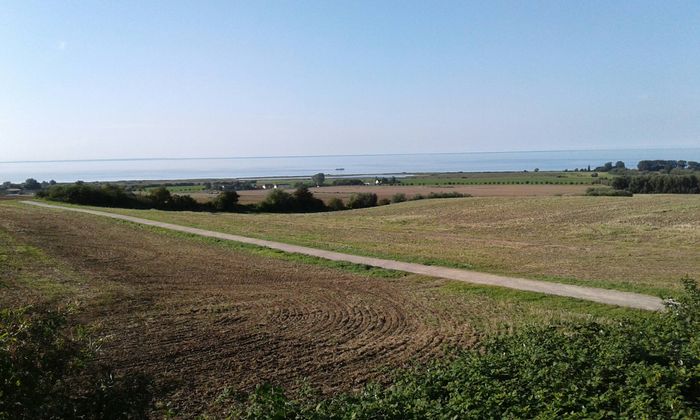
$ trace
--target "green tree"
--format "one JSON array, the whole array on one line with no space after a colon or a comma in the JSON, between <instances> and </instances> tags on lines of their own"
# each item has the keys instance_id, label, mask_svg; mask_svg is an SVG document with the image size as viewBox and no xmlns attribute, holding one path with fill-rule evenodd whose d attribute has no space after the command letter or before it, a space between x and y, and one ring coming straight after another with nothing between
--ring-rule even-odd
<instances>
[{"instance_id":1,"label":"green tree","mask_svg":"<svg viewBox=\"0 0 700 420\"><path fill-rule=\"evenodd\" d=\"M171 203L172 197L170 191L166 188L161 186L155 189L150 192L149 197L153 207L160 209L164 209L168 208Z\"/></svg>"},{"instance_id":2,"label":"green tree","mask_svg":"<svg viewBox=\"0 0 700 420\"><path fill-rule=\"evenodd\" d=\"M328 205L327 205L330 210L335 211L345 210L346 208L345 204L344 204L343 200L337 197L334 197L329 200Z\"/></svg>"},{"instance_id":3,"label":"green tree","mask_svg":"<svg viewBox=\"0 0 700 420\"><path fill-rule=\"evenodd\" d=\"M28 178L24 183L24 188L28 190L37 190L41 189L41 185L36 179L32 178Z\"/></svg>"},{"instance_id":4,"label":"green tree","mask_svg":"<svg viewBox=\"0 0 700 420\"><path fill-rule=\"evenodd\" d=\"M239 195L234 191L224 191L217 196L212 202L213 208L217 211L226 211L228 212L233 211L237 208L239 199Z\"/></svg>"},{"instance_id":5,"label":"green tree","mask_svg":"<svg viewBox=\"0 0 700 420\"><path fill-rule=\"evenodd\" d=\"M353 209L371 207L377 206L377 195L373 193L356 193L351 196L348 202L348 208Z\"/></svg>"},{"instance_id":6,"label":"green tree","mask_svg":"<svg viewBox=\"0 0 700 420\"><path fill-rule=\"evenodd\" d=\"M318 173L312 176L312 181L317 185L315 186L320 186L324 184L325 179L325 175L322 173Z\"/></svg>"}]
</instances>

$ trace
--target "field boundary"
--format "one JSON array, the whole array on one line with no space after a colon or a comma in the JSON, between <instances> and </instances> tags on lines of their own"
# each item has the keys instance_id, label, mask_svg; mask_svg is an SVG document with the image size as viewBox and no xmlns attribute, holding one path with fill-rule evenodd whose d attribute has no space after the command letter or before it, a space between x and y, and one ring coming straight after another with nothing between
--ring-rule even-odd
<instances>
[{"instance_id":1,"label":"field boundary","mask_svg":"<svg viewBox=\"0 0 700 420\"><path fill-rule=\"evenodd\" d=\"M504 287L512 289L555 295L632 308L655 311L662 310L665 306L660 298L644 294L541 281L497 275L462 269L435 266L341 253L313 248L207 230L102 211L53 205L34 201L21 201L25 204L46 208L77 212L127 221L196 235L249 244L287 252L307 255L334 261L341 261L399 271L483 285Z\"/></svg>"}]
</instances>

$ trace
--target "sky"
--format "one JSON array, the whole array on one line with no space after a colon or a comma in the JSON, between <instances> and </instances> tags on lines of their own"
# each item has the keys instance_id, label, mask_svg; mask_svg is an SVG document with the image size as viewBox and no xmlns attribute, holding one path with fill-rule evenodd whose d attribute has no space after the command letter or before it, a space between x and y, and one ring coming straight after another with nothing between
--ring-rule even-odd
<instances>
[{"instance_id":1,"label":"sky","mask_svg":"<svg viewBox=\"0 0 700 420\"><path fill-rule=\"evenodd\" d=\"M418 1L188 1L0 1L0 161L113 158L253 156L640 148L700 146L700 1Z\"/></svg>"}]
</instances>

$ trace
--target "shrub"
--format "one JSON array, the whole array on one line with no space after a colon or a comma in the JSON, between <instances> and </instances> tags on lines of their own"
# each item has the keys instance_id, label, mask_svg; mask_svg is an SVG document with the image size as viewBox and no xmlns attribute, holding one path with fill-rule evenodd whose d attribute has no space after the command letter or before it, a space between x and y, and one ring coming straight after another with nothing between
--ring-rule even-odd
<instances>
[{"instance_id":1,"label":"shrub","mask_svg":"<svg viewBox=\"0 0 700 420\"><path fill-rule=\"evenodd\" d=\"M340 179L335 179L332 181L332 185L336 186L353 185L364 185L364 180L360 179L338 178Z\"/></svg>"},{"instance_id":2,"label":"shrub","mask_svg":"<svg viewBox=\"0 0 700 420\"><path fill-rule=\"evenodd\" d=\"M464 194L457 192L431 192L428 196L427 198L431 199L450 198L455 198L470 197L472 196L468 194Z\"/></svg>"},{"instance_id":3,"label":"shrub","mask_svg":"<svg viewBox=\"0 0 700 420\"><path fill-rule=\"evenodd\" d=\"M258 204L258 210L265 212L293 212L295 207L294 200L291 194L288 193L281 189L272 189L262 202Z\"/></svg>"},{"instance_id":4,"label":"shrub","mask_svg":"<svg viewBox=\"0 0 700 420\"><path fill-rule=\"evenodd\" d=\"M407 198L405 194L403 193L397 193L393 195L391 199L391 202L396 203L404 202L407 201Z\"/></svg>"},{"instance_id":5,"label":"shrub","mask_svg":"<svg viewBox=\"0 0 700 420\"><path fill-rule=\"evenodd\" d=\"M624 190L617 190L607 187L589 187L586 191L586 196L617 196L630 197L633 195L631 192Z\"/></svg>"},{"instance_id":6,"label":"shrub","mask_svg":"<svg viewBox=\"0 0 700 420\"><path fill-rule=\"evenodd\" d=\"M343 200L337 197L334 197L329 200L327 206L330 210L335 211L345 210L346 208L345 204L344 204Z\"/></svg>"},{"instance_id":7,"label":"shrub","mask_svg":"<svg viewBox=\"0 0 700 420\"><path fill-rule=\"evenodd\" d=\"M391 204L391 200L387 198L383 198L379 200L378 199L377 205L381 206Z\"/></svg>"},{"instance_id":8,"label":"shrub","mask_svg":"<svg viewBox=\"0 0 700 420\"><path fill-rule=\"evenodd\" d=\"M357 194L352 194L348 201L347 208L354 209L372 207L377 206L377 195L373 193L355 193Z\"/></svg>"},{"instance_id":9,"label":"shrub","mask_svg":"<svg viewBox=\"0 0 700 420\"><path fill-rule=\"evenodd\" d=\"M25 308L21 309L4 309L0 311L0 418L143 418L149 410L151 398L150 380L143 375L116 376L108 366L96 362L90 340L83 330L67 328L66 313L41 309Z\"/></svg>"},{"instance_id":10,"label":"shrub","mask_svg":"<svg viewBox=\"0 0 700 420\"><path fill-rule=\"evenodd\" d=\"M238 205L239 195L234 191L224 191L217 196L212 202L212 206L214 210L219 211L235 211Z\"/></svg>"},{"instance_id":11,"label":"shrub","mask_svg":"<svg viewBox=\"0 0 700 420\"><path fill-rule=\"evenodd\" d=\"M322 211L326 209L325 205L322 200L315 198L306 186L303 186L296 189L293 194L294 203L294 210L304 212L315 212Z\"/></svg>"},{"instance_id":12,"label":"shrub","mask_svg":"<svg viewBox=\"0 0 700 420\"><path fill-rule=\"evenodd\" d=\"M301 186L295 190L293 194L290 194L281 189L274 189L270 191L264 201L258 204L258 210L266 212L311 212L322 211L326 209L325 205L322 200L315 198L306 186Z\"/></svg>"}]
</instances>

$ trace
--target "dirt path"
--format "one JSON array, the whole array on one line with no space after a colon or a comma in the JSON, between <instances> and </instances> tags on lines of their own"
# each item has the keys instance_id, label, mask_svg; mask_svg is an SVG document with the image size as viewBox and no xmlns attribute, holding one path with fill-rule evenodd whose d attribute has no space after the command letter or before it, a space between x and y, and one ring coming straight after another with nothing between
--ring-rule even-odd
<instances>
[{"instance_id":1,"label":"dirt path","mask_svg":"<svg viewBox=\"0 0 700 420\"><path fill-rule=\"evenodd\" d=\"M292 253L303 254L336 261L342 261L430 276L492 286L498 286L521 290L575 298L607 304L647 310L663 310L663 301L657 297L636 293L524 279L490 274L466 270L404 262L354 255L252 238L161 222L129 216L100 211L60 206L31 201L23 201L23 203L47 208L78 212L101 216L208 237L228 240L270 248Z\"/></svg>"}]
</instances>

